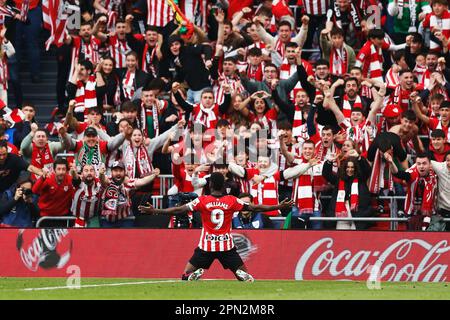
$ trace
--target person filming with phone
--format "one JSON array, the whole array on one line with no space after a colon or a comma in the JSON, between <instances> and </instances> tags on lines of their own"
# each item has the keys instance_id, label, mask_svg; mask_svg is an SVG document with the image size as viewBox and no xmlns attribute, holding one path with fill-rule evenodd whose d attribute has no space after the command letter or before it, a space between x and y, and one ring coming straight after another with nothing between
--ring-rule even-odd
<instances>
[{"instance_id":1,"label":"person filming with phone","mask_svg":"<svg viewBox=\"0 0 450 320\"><path fill-rule=\"evenodd\" d=\"M37 205L37 196L32 193L32 181L27 173L26 175L20 176L15 184L4 193L0 199L0 216L1 222L0 227L33 227L36 219L39 215L39 209Z\"/></svg>"}]
</instances>

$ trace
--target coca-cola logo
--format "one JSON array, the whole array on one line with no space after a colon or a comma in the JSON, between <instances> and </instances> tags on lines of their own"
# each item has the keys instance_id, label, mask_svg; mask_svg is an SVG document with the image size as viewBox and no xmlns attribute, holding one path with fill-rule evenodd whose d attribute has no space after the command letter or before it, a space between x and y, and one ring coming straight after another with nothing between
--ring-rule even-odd
<instances>
[{"instance_id":1,"label":"coca-cola logo","mask_svg":"<svg viewBox=\"0 0 450 320\"><path fill-rule=\"evenodd\" d=\"M349 249L345 249L340 252L334 248L334 240L330 238L323 238L310 245L297 262L295 273L295 280L320 278L361 280L368 278L372 266L377 266L381 281L411 281L434 282L443 282L447 281L446 273L450 259L450 247L447 240L442 240L433 244L421 239L401 239L391 244L382 251L362 250L355 252Z\"/></svg>"},{"instance_id":2,"label":"coca-cola logo","mask_svg":"<svg viewBox=\"0 0 450 320\"><path fill-rule=\"evenodd\" d=\"M39 230L37 235L33 236L36 230L29 230L26 234L24 229L20 229L16 241L16 246L19 252L20 257L25 266L30 270L36 272L39 267L46 269L57 268L59 269L64 267L70 259L72 248L72 240L68 241L64 241L67 237L69 233L67 229L43 229Z\"/></svg>"}]
</instances>

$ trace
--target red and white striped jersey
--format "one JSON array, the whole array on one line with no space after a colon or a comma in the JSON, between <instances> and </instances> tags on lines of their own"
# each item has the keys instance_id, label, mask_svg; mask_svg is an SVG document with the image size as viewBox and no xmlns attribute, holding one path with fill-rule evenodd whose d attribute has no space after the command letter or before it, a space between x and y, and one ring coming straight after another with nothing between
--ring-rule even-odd
<instances>
[{"instance_id":1,"label":"red and white striped jersey","mask_svg":"<svg viewBox=\"0 0 450 320\"><path fill-rule=\"evenodd\" d=\"M206 21L207 19L207 0L185 0L180 3L180 8L183 12L188 20L192 22L196 25L205 30L207 25Z\"/></svg>"},{"instance_id":2,"label":"red and white striped jersey","mask_svg":"<svg viewBox=\"0 0 450 320\"><path fill-rule=\"evenodd\" d=\"M302 0L304 9L308 15L312 15L316 16L321 15L326 15L327 12L330 7L330 0Z\"/></svg>"},{"instance_id":3,"label":"red and white striped jersey","mask_svg":"<svg viewBox=\"0 0 450 320\"><path fill-rule=\"evenodd\" d=\"M297 65L295 64L291 64L287 61L286 57L282 63L279 70L280 70L280 80L285 80L292 76L297 70ZM314 75L314 73L312 65L307 61L303 59L302 60L302 64L308 76L313 75ZM297 93L302 87L300 81L298 81L294 88L290 93L290 99L293 101Z\"/></svg>"},{"instance_id":4,"label":"red and white striped jersey","mask_svg":"<svg viewBox=\"0 0 450 320\"><path fill-rule=\"evenodd\" d=\"M125 38L123 41L118 39L117 35L113 35L115 36L110 36L108 40L109 42L110 53L112 58L116 61L116 68L122 68L126 67L126 54L132 50Z\"/></svg>"},{"instance_id":5,"label":"red and white striped jersey","mask_svg":"<svg viewBox=\"0 0 450 320\"><path fill-rule=\"evenodd\" d=\"M79 218L86 220L93 217L98 211L99 207L99 201L101 194L101 184L97 179L92 185L88 185L82 181L78 188L75 192L72 202L71 211L73 215Z\"/></svg>"},{"instance_id":6,"label":"red and white striped jersey","mask_svg":"<svg viewBox=\"0 0 450 320\"><path fill-rule=\"evenodd\" d=\"M76 66L76 61L89 60L95 65L99 62L99 48L101 45L101 41L93 36L91 36L90 40L87 44L80 36L72 36L72 44L71 67L69 79L72 76Z\"/></svg>"},{"instance_id":7,"label":"red and white striped jersey","mask_svg":"<svg viewBox=\"0 0 450 320\"><path fill-rule=\"evenodd\" d=\"M278 186L281 179L280 171L276 171L274 175L265 179L257 184L252 184L250 192L254 199L255 204L274 205L278 204ZM256 175L260 175L261 173L259 169L255 168L256 169L245 169L247 179L250 180ZM277 216L280 214L279 210L275 210L264 213L269 216Z\"/></svg>"},{"instance_id":8,"label":"red and white striped jersey","mask_svg":"<svg viewBox=\"0 0 450 320\"><path fill-rule=\"evenodd\" d=\"M163 27L169 22L173 19L173 12L171 8L166 0L147 0L147 25L161 27Z\"/></svg>"},{"instance_id":9,"label":"red and white striped jersey","mask_svg":"<svg viewBox=\"0 0 450 320\"><path fill-rule=\"evenodd\" d=\"M245 92L245 89L240 81L240 79L238 76L234 76L230 77L226 76L223 73L219 75L217 82L217 83L214 87L216 102L219 105L223 103L225 94L221 84L223 84L227 83L231 88L231 94L232 96Z\"/></svg>"},{"instance_id":10,"label":"red and white striped jersey","mask_svg":"<svg viewBox=\"0 0 450 320\"><path fill-rule=\"evenodd\" d=\"M432 33L439 31L448 39L450 36L450 12L447 10L445 10L441 17L437 17L433 12L428 14L425 18L423 22L423 27L430 29ZM430 50L435 51L440 51L441 49L440 45L432 39L430 39Z\"/></svg>"},{"instance_id":11,"label":"red and white striped jersey","mask_svg":"<svg viewBox=\"0 0 450 320\"><path fill-rule=\"evenodd\" d=\"M230 195L219 197L209 195L207 196L201 196L186 205L191 211L199 211L201 215L202 225L202 231L198 247L203 251L212 252L218 252L233 250L234 244L231 233L233 212L240 211L245 207L246 203L235 197Z\"/></svg>"},{"instance_id":12,"label":"red and white striped jersey","mask_svg":"<svg viewBox=\"0 0 450 320\"><path fill-rule=\"evenodd\" d=\"M288 165L285 157L280 151L279 156L278 167L280 172L281 171L285 170L288 168L293 166L292 164ZM301 154L301 149L299 144L292 144L287 146L287 150L295 156L300 156ZM288 179L290 180L286 180L280 181L280 185L286 186L288 187L292 187L293 185L292 179Z\"/></svg>"}]
</instances>

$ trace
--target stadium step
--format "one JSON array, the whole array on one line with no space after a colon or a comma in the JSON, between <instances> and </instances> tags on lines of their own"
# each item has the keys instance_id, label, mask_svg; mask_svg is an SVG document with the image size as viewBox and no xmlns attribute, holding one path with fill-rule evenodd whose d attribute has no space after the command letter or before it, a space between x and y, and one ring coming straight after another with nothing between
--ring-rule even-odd
<instances>
[{"instance_id":1,"label":"stadium step","mask_svg":"<svg viewBox=\"0 0 450 320\"><path fill-rule=\"evenodd\" d=\"M29 67L30 63L27 59L25 51L20 64L19 77L21 83L23 94L23 100L33 103L37 108L36 121L42 126L50 121L52 111L57 104L56 86L57 74L56 50L52 48L47 52L42 46L41 53L41 61L40 65L41 71L41 82L37 83L31 83L31 76ZM15 105L15 99L12 87L10 83L8 93L8 103L11 107ZM48 36L44 35L41 38L41 43L44 43Z\"/></svg>"}]
</instances>

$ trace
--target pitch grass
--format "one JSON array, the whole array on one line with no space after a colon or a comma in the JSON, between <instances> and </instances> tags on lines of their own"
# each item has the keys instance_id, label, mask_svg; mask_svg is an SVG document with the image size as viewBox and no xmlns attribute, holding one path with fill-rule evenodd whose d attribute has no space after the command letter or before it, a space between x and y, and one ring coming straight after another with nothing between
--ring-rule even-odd
<instances>
[{"instance_id":1,"label":"pitch grass","mask_svg":"<svg viewBox=\"0 0 450 320\"><path fill-rule=\"evenodd\" d=\"M450 299L450 287L445 283L381 283L381 290L369 290L365 282L335 281L257 281L253 283L244 283L236 281L216 280L202 280L195 282L183 282L176 280L168 281L152 279L99 279L95 278L81 279L81 289L59 289L23 291L27 288L42 288L66 286L66 279L58 278L0 278L0 300L19 299L54 299L58 300L73 299L124 299L195 300L199 299L210 300L304 300L316 300L339 299L353 300L368 299L399 299L403 300ZM115 286L82 287L88 285L99 285L125 283L130 282L155 282L143 284L131 284Z\"/></svg>"}]
</instances>

